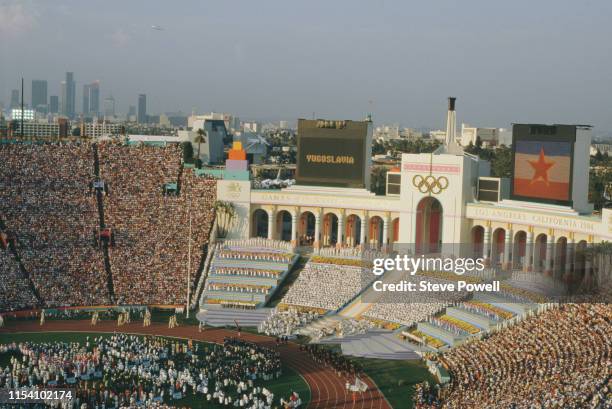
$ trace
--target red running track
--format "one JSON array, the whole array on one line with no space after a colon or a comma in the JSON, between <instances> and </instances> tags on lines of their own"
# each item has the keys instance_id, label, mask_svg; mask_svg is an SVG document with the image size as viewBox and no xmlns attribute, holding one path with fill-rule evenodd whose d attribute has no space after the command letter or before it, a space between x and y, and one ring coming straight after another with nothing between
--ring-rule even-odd
<instances>
[{"instance_id":1,"label":"red running track","mask_svg":"<svg viewBox=\"0 0 612 409\"><path fill-rule=\"evenodd\" d=\"M347 391L345 386L348 379L340 376L332 369L328 367L322 367L315 363L307 353L299 350L299 345L292 343L277 347L281 355L281 360L303 377L311 390L311 401L307 408L316 409L392 409L390 405L372 380L366 376L363 380L370 386L365 393L357 395L353 402L353 395ZM198 340L207 342L222 343L225 337L236 337L237 332L225 329L207 329L201 332L195 326L180 326L171 330L166 325L155 323L148 327L144 327L139 323L133 323L117 327L115 322L107 321L101 321L94 328L89 321L47 321L42 327L35 320L27 322L9 322L5 328L0 328L0 333L27 332L51 332L55 331L74 332L121 332L137 334L156 335ZM265 336L242 332L241 338L253 342L274 347L275 339Z\"/></svg>"}]
</instances>

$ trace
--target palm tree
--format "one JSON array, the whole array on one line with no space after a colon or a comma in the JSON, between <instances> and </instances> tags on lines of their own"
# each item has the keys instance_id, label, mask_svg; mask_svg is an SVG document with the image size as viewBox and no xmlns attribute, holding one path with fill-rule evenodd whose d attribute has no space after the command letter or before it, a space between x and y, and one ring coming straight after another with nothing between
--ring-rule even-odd
<instances>
[{"instance_id":1,"label":"palm tree","mask_svg":"<svg viewBox=\"0 0 612 409\"><path fill-rule=\"evenodd\" d=\"M196 139L195 137L195 142L198 143L198 147L197 158L199 161L200 157L200 153L201 143L206 143L205 132L202 128L198 129Z\"/></svg>"},{"instance_id":2,"label":"palm tree","mask_svg":"<svg viewBox=\"0 0 612 409\"><path fill-rule=\"evenodd\" d=\"M235 209L232 203L224 201L216 201L214 206L216 211L217 218L218 236L222 238L226 237L236 213Z\"/></svg>"}]
</instances>

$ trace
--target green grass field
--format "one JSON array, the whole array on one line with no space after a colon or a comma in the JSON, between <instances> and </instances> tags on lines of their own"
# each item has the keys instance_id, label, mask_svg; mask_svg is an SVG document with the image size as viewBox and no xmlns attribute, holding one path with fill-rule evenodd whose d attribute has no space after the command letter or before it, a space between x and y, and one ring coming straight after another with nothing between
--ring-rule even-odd
<instances>
[{"instance_id":1,"label":"green grass field","mask_svg":"<svg viewBox=\"0 0 612 409\"><path fill-rule=\"evenodd\" d=\"M357 362L363 366L364 370L374 381L394 409L411 409L414 405L413 399L414 391L414 385L426 381L432 383L436 383L435 379L427 369L425 365L419 361L409 361L387 360L360 358L352 358Z\"/></svg>"},{"instance_id":2,"label":"green grass field","mask_svg":"<svg viewBox=\"0 0 612 409\"><path fill-rule=\"evenodd\" d=\"M278 379L266 382L258 382L258 386L264 386L273 392L276 398L282 397L287 398L292 391L297 392L305 404L310 401L310 391L307 385L303 379L298 373L283 365L283 375ZM85 342L87 335L91 339L95 337L108 337L113 334L87 333L58 333L51 332L47 333L28 333L2 334L0 341L3 344L15 342L23 342L27 341L40 343L45 342ZM202 396L192 395L180 400L171 402L171 404L181 406L186 406L194 408L221 408L221 406L207 402ZM11 354L0 354L0 367L6 367L10 361Z\"/></svg>"}]
</instances>

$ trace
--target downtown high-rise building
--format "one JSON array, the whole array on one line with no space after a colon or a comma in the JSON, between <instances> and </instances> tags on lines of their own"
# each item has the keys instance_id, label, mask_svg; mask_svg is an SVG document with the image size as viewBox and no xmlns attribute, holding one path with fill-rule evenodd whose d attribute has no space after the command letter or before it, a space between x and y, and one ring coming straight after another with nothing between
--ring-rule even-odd
<instances>
[{"instance_id":1,"label":"downtown high-rise building","mask_svg":"<svg viewBox=\"0 0 612 409\"><path fill-rule=\"evenodd\" d=\"M83 106L82 113L86 116L98 116L100 112L100 81L95 81L90 84L84 85L83 90Z\"/></svg>"},{"instance_id":2,"label":"downtown high-rise building","mask_svg":"<svg viewBox=\"0 0 612 409\"><path fill-rule=\"evenodd\" d=\"M111 118L115 116L115 99L111 96L104 99L103 104L104 112L104 116L108 118Z\"/></svg>"},{"instance_id":3,"label":"downtown high-rise building","mask_svg":"<svg viewBox=\"0 0 612 409\"><path fill-rule=\"evenodd\" d=\"M83 87L82 112L84 116L98 116L100 112L100 102L99 104L100 96L100 81L95 81L89 84L85 84Z\"/></svg>"},{"instance_id":4,"label":"downtown high-rise building","mask_svg":"<svg viewBox=\"0 0 612 409\"><path fill-rule=\"evenodd\" d=\"M140 123L146 123L147 121L147 117L146 98L146 94L139 94L138 99L138 107L137 122Z\"/></svg>"},{"instance_id":5,"label":"downtown high-rise building","mask_svg":"<svg viewBox=\"0 0 612 409\"><path fill-rule=\"evenodd\" d=\"M55 114L59 113L59 97L56 95L51 95L49 98L49 113Z\"/></svg>"},{"instance_id":6,"label":"downtown high-rise building","mask_svg":"<svg viewBox=\"0 0 612 409\"><path fill-rule=\"evenodd\" d=\"M66 72L66 79L61 84L62 97L61 102L62 106L61 113L69 118L74 118L75 114L76 85L74 80L74 76L72 72Z\"/></svg>"},{"instance_id":7,"label":"downtown high-rise building","mask_svg":"<svg viewBox=\"0 0 612 409\"><path fill-rule=\"evenodd\" d=\"M48 108L47 103L47 80L32 80L31 95L31 109L35 110L39 112L47 112Z\"/></svg>"},{"instance_id":8,"label":"downtown high-rise building","mask_svg":"<svg viewBox=\"0 0 612 409\"><path fill-rule=\"evenodd\" d=\"M20 105L20 94L18 89L13 89L11 92L10 109L18 108Z\"/></svg>"}]
</instances>

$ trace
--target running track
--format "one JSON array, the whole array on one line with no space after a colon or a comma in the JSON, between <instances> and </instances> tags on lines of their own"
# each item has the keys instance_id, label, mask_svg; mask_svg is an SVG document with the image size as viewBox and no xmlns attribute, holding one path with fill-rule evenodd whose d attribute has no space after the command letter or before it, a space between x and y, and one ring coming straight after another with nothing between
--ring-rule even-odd
<instances>
[{"instance_id":1,"label":"running track","mask_svg":"<svg viewBox=\"0 0 612 409\"><path fill-rule=\"evenodd\" d=\"M357 396L354 403L352 394L347 392L345 386L347 379L339 376L331 368L318 366L308 354L299 350L299 346L293 343L278 347L282 361L301 375L309 386L311 393L311 400L308 408L315 409L392 409L389 404L373 382L369 377L361 378L370 386L366 392ZM181 326L171 329L161 323L154 323L149 327L143 327L138 323L133 323L117 327L115 322L107 321L100 321L97 326L91 326L89 321L48 321L41 327L37 321L27 322L9 322L5 328L0 328L0 334L12 332L50 332L55 331L78 332L119 332L177 337L217 343L222 343L225 337L235 337L237 332L224 329L209 329L199 332L196 326ZM241 338L253 342L274 347L275 343L274 338L243 332Z\"/></svg>"}]
</instances>

